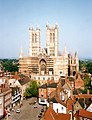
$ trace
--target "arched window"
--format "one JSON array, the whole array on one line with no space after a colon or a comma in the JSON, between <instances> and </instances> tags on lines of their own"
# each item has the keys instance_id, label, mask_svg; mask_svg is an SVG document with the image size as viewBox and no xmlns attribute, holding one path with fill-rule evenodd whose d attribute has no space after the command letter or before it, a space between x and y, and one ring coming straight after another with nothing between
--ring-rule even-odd
<instances>
[{"instance_id":1,"label":"arched window","mask_svg":"<svg viewBox=\"0 0 92 120\"><path fill-rule=\"evenodd\" d=\"M46 74L46 62L43 58L40 62L40 73L44 72L42 73Z\"/></svg>"},{"instance_id":2,"label":"arched window","mask_svg":"<svg viewBox=\"0 0 92 120\"><path fill-rule=\"evenodd\" d=\"M50 42L52 42L52 33L50 33Z\"/></svg>"},{"instance_id":3,"label":"arched window","mask_svg":"<svg viewBox=\"0 0 92 120\"><path fill-rule=\"evenodd\" d=\"M32 34L32 41L34 44L34 34Z\"/></svg>"},{"instance_id":4,"label":"arched window","mask_svg":"<svg viewBox=\"0 0 92 120\"><path fill-rule=\"evenodd\" d=\"M55 40L55 33L53 33L53 43Z\"/></svg>"},{"instance_id":5,"label":"arched window","mask_svg":"<svg viewBox=\"0 0 92 120\"><path fill-rule=\"evenodd\" d=\"M37 41L37 34L35 32L35 44Z\"/></svg>"}]
</instances>

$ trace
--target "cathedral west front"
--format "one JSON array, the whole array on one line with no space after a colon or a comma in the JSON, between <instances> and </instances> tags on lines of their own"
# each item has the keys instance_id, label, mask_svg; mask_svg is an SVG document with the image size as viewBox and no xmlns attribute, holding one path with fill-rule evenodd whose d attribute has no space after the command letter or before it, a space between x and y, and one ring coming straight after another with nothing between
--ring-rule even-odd
<instances>
[{"instance_id":1,"label":"cathedral west front","mask_svg":"<svg viewBox=\"0 0 92 120\"><path fill-rule=\"evenodd\" d=\"M65 75L67 74L68 76L73 75L73 73L78 71L79 70L79 66L78 57L77 53L76 53L72 55L67 52L66 48L66 46L62 52L62 53L63 54L59 53L59 31L58 26L56 23L54 26L50 26L48 23L46 26L46 48L41 48L40 43L40 35L41 33L40 28L37 27L36 29L29 27L29 52L27 57L25 57L24 58L23 53L21 49L19 60L19 72L26 75L39 75L43 76L50 75L61 75L59 74Z\"/></svg>"}]
</instances>

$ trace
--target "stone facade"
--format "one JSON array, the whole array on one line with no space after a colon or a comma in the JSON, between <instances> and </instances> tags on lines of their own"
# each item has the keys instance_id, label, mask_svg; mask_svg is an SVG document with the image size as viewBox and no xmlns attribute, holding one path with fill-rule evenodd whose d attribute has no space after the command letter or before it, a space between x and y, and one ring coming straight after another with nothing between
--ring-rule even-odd
<instances>
[{"instance_id":1,"label":"stone facade","mask_svg":"<svg viewBox=\"0 0 92 120\"><path fill-rule=\"evenodd\" d=\"M58 49L59 47L59 42L58 37L59 39L59 34L58 25L57 25L50 27L47 23L46 28L46 48L41 48L40 45L40 29L38 28L37 27L35 31L33 28L29 28L29 53L28 57L24 57L22 50L21 51L19 61L19 72L23 74L30 75L61 75L59 74L66 75L73 75L73 72L75 72L79 70L79 66L78 57L76 53L75 54L75 55L68 54L66 47L64 49L62 53L63 54L60 54Z\"/></svg>"},{"instance_id":2,"label":"stone facade","mask_svg":"<svg viewBox=\"0 0 92 120\"><path fill-rule=\"evenodd\" d=\"M0 82L0 118L2 118L6 113L5 114L6 110L8 111L11 107L11 101L12 95L12 91L7 84L7 83L2 82L1 84Z\"/></svg>"}]
</instances>

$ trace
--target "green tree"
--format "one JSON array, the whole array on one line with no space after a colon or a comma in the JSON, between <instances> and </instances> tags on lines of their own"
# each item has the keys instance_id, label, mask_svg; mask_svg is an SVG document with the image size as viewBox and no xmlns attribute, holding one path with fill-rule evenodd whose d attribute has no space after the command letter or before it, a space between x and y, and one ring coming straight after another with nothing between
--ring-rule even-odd
<instances>
[{"instance_id":1,"label":"green tree","mask_svg":"<svg viewBox=\"0 0 92 120\"><path fill-rule=\"evenodd\" d=\"M85 74L84 79L84 88L83 93L87 93L87 91L88 89L91 94L92 92L91 80L88 74Z\"/></svg>"},{"instance_id":2,"label":"green tree","mask_svg":"<svg viewBox=\"0 0 92 120\"><path fill-rule=\"evenodd\" d=\"M89 88L89 87L91 84L91 80L89 76L90 75L85 74L84 79L84 87Z\"/></svg>"},{"instance_id":3,"label":"green tree","mask_svg":"<svg viewBox=\"0 0 92 120\"><path fill-rule=\"evenodd\" d=\"M86 66L87 70L87 72L92 74L92 61L89 61Z\"/></svg>"},{"instance_id":4,"label":"green tree","mask_svg":"<svg viewBox=\"0 0 92 120\"><path fill-rule=\"evenodd\" d=\"M86 63L87 65L86 61L80 60L79 61L79 70L82 72L86 72Z\"/></svg>"},{"instance_id":5,"label":"green tree","mask_svg":"<svg viewBox=\"0 0 92 120\"><path fill-rule=\"evenodd\" d=\"M0 59L0 63L1 63L4 69L4 71L8 71L7 70L10 72L14 72L18 71L18 60L14 59Z\"/></svg>"},{"instance_id":6,"label":"green tree","mask_svg":"<svg viewBox=\"0 0 92 120\"><path fill-rule=\"evenodd\" d=\"M30 82L28 89L27 87L26 90L24 94L25 97L38 97L38 88L37 81L33 80Z\"/></svg>"}]
</instances>

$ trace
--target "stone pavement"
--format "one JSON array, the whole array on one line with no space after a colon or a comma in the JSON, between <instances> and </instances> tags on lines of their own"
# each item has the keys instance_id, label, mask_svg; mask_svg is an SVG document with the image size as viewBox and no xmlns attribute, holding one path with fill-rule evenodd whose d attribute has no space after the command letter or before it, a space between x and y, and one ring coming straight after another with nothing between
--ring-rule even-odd
<instances>
[{"instance_id":1,"label":"stone pavement","mask_svg":"<svg viewBox=\"0 0 92 120\"><path fill-rule=\"evenodd\" d=\"M15 112L11 112L10 114L12 114L10 116L3 119L1 120L39 120L38 115L40 114L41 110L43 107L44 106L37 104L39 103L33 104L36 99L37 98L30 98L32 99L24 100L23 101L23 106L20 107L19 105L14 108L15 110ZM22 111L20 113L16 113L16 109L18 109L18 108ZM34 108L35 107L37 108Z\"/></svg>"}]
</instances>

